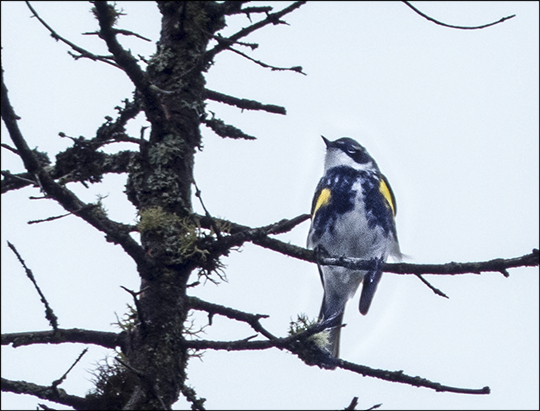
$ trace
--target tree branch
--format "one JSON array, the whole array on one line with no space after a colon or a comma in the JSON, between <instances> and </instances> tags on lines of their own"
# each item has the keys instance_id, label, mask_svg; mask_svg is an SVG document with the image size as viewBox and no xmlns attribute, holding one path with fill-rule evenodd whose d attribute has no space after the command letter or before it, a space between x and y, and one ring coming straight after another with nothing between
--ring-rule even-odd
<instances>
[{"instance_id":1,"label":"tree branch","mask_svg":"<svg viewBox=\"0 0 540 411\"><path fill-rule=\"evenodd\" d=\"M54 381L53 380L52 386L56 389L67 377L69 373L88 351L88 348L85 348L78 357L75 361L65 373L58 379Z\"/></svg>"},{"instance_id":2,"label":"tree branch","mask_svg":"<svg viewBox=\"0 0 540 411\"><path fill-rule=\"evenodd\" d=\"M205 98L230 105L235 106L242 109L253 110L262 110L273 113L286 115L286 109L280 106L267 104L263 104L255 100L243 99L231 96L214 91L213 90L205 89Z\"/></svg>"},{"instance_id":3,"label":"tree branch","mask_svg":"<svg viewBox=\"0 0 540 411\"><path fill-rule=\"evenodd\" d=\"M269 68L273 71L292 71L305 75L307 74L303 72L303 68L300 66L295 66L287 68L273 66L265 63L259 60L257 60L244 53L229 46L228 50L232 51L245 58L265 68Z\"/></svg>"},{"instance_id":4,"label":"tree branch","mask_svg":"<svg viewBox=\"0 0 540 411\"><path fill-rule=\"evenodd\" d=\"M322 323L318 323L297 334L284 338L277 338L265 341L249 341L252 337L235 341L207 341L203 340L187 341L183 343L186 347L199 350L208 349L233 351L242 350L260 350L272 348L285 349L297 355L309 365L316 365L324 369L332 369L339 368L367 376L389 381L412 385L418 387L430 388L438 392L450 392L468 394L490 394L489 386L478 389L460 388L448 386L420 377L413 377L405 374L401 371L390 371L372 368L350 362L330 356L318 348L314 343L310 343L309 337L325 329L326 325Z\"/></svg>"},{"instance_id":5,"label":"tree branch","mask_svg":"<svg viewBox=\"0 0 540 411\"><path fill-rule=\"evenodd\" d=\"M111 57L105 56L99 56L92 53L80 47L66 39L61 36L46 23L38 14L32 6L29 1L25 1L25 2L32 13L51 34L54 39L58 41L59 40L63 42L79 53L80 53L80 56L76 56L72 55L76 59L83 57L84 58L88 58L94 61L100 61L111 65L117 68L121 68L113 61L111 61Z\"/></svg>"},{"instance_id":6,"label":"tree branch","mask_svg":"<svg viewBox=\"0 0 540 411\"><path fill-rule=\"evenodd\" d=\"M490 394L490 389L488 386L478 389L460 388L443 385L439 383L431 381L421 377L414 377L404 374L403 371L390 371L378 369L374 369L369 367L349 362L341 359L337 359L337 367L342 369L351 371L363 375L377 378L388 381L408 384L413 386L433 389L438 392L449 392L467 394Z\"/></svg>"},{"instance_id":7,"label":"tree branch","mask_svg":"<svg viewBox=\"0 0 540 411\"><path fill-rule=\"evenodd\" d=\"M5 392L10 392L18 394L25 394L32 395L39 398L52 401L61 404L70 406L76 409L89 409L89 401L85 398L68 394L62 389L56 389L53 387L44 386L24 381L15 381L2 378L1 381L1 389Z\"/></svg>"},{"instance_id":8,"label":"tree branch","mask_svg":"<svg viewBox=\"0 0 540 411\"><path fill-rule=\"evenodd\" d=\"M247 313L217 304L207 302L194 297L188 297L188 303L191 309L209 312L209 323L211 326L213 315L218 314L229 318L248 323L256 331L260 333L269 339L275 339L276 337L265 329L260 323L260 318L268 318L268 315Z\"/></svg>"},{"instance_id":9,"label":"tree branch","mask_svg":"<svg viewBox=\"0 0 540 411\"><path fill-rule=\"evenodd\" d=\"M113 173L116 174L126 173L129 163L137 154L128 150L112 154L103 153L103 155L95 159L95 163L92 168L98 169L103 174ZM78 171L76 162L71 162L73 163L48 166L44 167L45 171L50 175L52 179L57 180L60 185L64 185L70 182L78 182L89 181L80 177ZM16 174L12 174L8 171L2 171L1 193L19 189L29 186L36 186L39 184L33 175L27 172Z\"/></svg>"},{"instance_id":10,"label":"tree branch","mask_svg":"<svg viewBox=\"0 0 540 411\"><path fill-rule=\"evenodd\" d=\"M274 9L270 6L261 6L257 7L257 6L252 7L240 8L242 2L229 1L224 3L225 6L231 5L231 7L227 8L225 12L226 15L245 14L249 18L250 13L267 13ZM232 3L241 3L238 5L232 5Z\"/></svg>"},{"instance_id":11,"label":"tree branch","mask_svg":"<svg viewBox=\"0 0 540 411\"><path fill-rule=\"evenodd\" d=\"M48 302L37 283L34 276L32 272L26 265L24 261L17 250L13 244L8 241L8 245L14 253L25 270L27 276L31 281L36 289L39 295L41 300L45 307L45 315L47 320L48 320L54 331L58 331L58 317L54 313Z\"/></svg>"},{"instance_id":12,"label":"tree branch","mask_svg":"<svg viewBox=\"0 0 540 411\"><path fill-rule=\"evenodd\" d=\"M268 234L276 234L288 231L298 224L310 218L310 214L305 214L290 220L283 220L265 227L253 228L245 226L222 219L216 219L220 224L231 225L231 235L223 238L222 242L217 241L214 245L216 251L226 252L223 250L238 246L248 241L298 259L310 262L317 262L323 265L337 265L353 269L368 269L372 267L373 261L347 257L322 257L317 259L313 251L268 237ZM507 259L499 258L481 262L434 264L386 263L382 266L384 272L399 274L412 274L416 275L425 274L441 275L476 274L483 272L501 272L505 277L509 276L507 269L527 266L531 267L540 265L540 255L538 249L533 249L531 253L518 257ZM204 217L198 216L201 227L210 228L209 221Z\"/></svg>"},{"instance_id":13,"label":"tree branch","mask_svg":"<svg viewBox=\"0 0 540 411\"><path fill-rule=\"evenodd\" d=\"M156 88L151 85L146 76L131 53L122 47L116 38L116 32L112 27L109 15L110 6L107 2L97 1L94 4L100 27L100 37L104 39L107 45L109 50L113 55L116 62L126 73L143 97L145 110L148 120L152 123L153 129L156 134L161 135L164 128L164 124L166 116L161 103L158 97Z\"/></svg>"},{"instance_id":14,"label":"tree branch","mask_svg":"<svg viewBox=\"0 0 540 411\"><path fill-rule=\"evenodd\" d=\"M4 82L2 68L1 101L1 115L12 140L16 147L27 170L31 175L35 175L41 187L48 196L53 198L67 210L80 217L100 231L106 233L106 240L120 245L136 262L141 273L147 272L154 264L140 245L129 235L129 231L123 225L109 219L102 210L93 205L86 204L79 199L73 192L58 184L53 179L40 163L28 146L17 124L18 117L10 103L7 89Z\"/></svg>"},{"instance_id":15,"label":"tree branch","mask_svg":"<svg viewBox=\"0 0 540 411\"><path fill-rule=\"evenodd\" d=\"M6 333L1 335L1 344L6 345L13 344L13 348L36 344L51 344L74 343L92 344L112 349L123 346L125 335L124 333L118 333L78 329L62 329L60 328L55 331L38 331L15 333Z\"/></svg>"},{"instance_id":16,"label":"tree branch","mask_svg":"<svg viewBox=\"0 0 540 411\"><path fill-rule=\"evenodd\" d=\"M521 267L532 267L540 265L540 255L538 249L533 249L531 253L518 257L506 259L500 258L479 262L474 262L462 263L452 262L445 264L412 264L402 263L384 264L383 268L385 272L400 274L424 274L445 275L468 274L479 274L483 272L501 272L505 277L509 276L507 269Z\"/></svg>"},{"instance_id":17,"label":"tree branch","mask_svg":"<svg viewBox=\"0 0 540 411\"><path fill-rule=\"evenodd\" d=\"M255 140L256 138L250 135L246 134L241 130L234 126L225 123L219 119L212 118L210 119L201 119L201 122L208 127L213 131L219 136L225 138L229 137L230 138L238 139Z\"/></svg>"},{"instance_id":18,"label":"tree branch","mask_svg":"<svg viewBox=\"0 0 540 411\"><path fill-rule=\"evenodd\" d=\"M134 36L145 41L151 42L151 39L149 39L137 33L128 30L122 29L117 29L113 28L113 29L116 34L120 34L128 36ZM98 35L99 37L100 32L86 32L81 34L85 35Z\"/></svg>"},{"instance_id":19,"label":"tree branch","mask_svg":"<svg viewBox=\"0 0 540 411\"><path fill-rule=\"evenodd\" d=\"M466 30L470 30L481 29L489 27L498 24L515 17L515 14L510 16L506 16L495 22L490 23L478 26L459 26L447 24L439 21L425 14L416 8L411 4L407 1L403 1L405 4L418 14L428 20L434 23L445 27Z\"/></svg>"},{"instance_id":20,"label":"tree branch","mask_svg":"<svg viewBox=\"0 0 540 411\"><path fill-rule=\"evenodd\" d=\"M238 40L263 27L269 24L279 24L280 18L298 8L307 2L305 1L298 1L278 12L274 13L269 13L265 19L246 27L229 37L224 39L225 41L219 43L213 48L205 53L204 58L206 62L211 62L216 54L226 49L229 45L233 44Z\"/></svg>"},{"instance_id":21,"label":"tree branch","mask_svg":"<svg viewBox=\"0 0 540 411\"><path fill-rule=\"evenodd\" d=\"M424 279L422 275L418 274L415 275L426 285L426 286L432 290L435 294L448 299L449 297L443 292L439 289L435 287L425 279Z\"/></svg>"},{"instance_id":22,"label":"tree branch","mask_svg":"<svg viewBox=\"0 0 540 411\"><path fill-rule=\"evenodd\" d=\"M117 142L129 142L139 144L143 143L142 139L136 139L125 134L125 127L128 121L132 119L142 110L138 100L131 101L123 100L124 107L115 107L119 114L115 121L110 117L106 117L106 122L99 127L94 138L81 141L81 138L74 138L66 136L63 132L59 133L60 137L67 137L73 140L74 146L57 155L57 165L47 165L43 164L45 169L55 180L59 179L59 184L64 185L70 182L77 182L90 181L82 175L89 175L89 167L96 179L100 181L101 175L108 173L125 173L131 161L137 154L131 151L122 151L112 154L104 153L100 151L98 155L93 155L91 160L87 158L76 160L73 150L79 148L78 145L84 145L84 149L88 149L95 152L99 148L107 144ZM1 193L31 185L39 185L38 181L29 173L12 174L8 171L2 171ZM19 151L3 143L3 147L13 152L20 157ZM82 162L86 169L84 173L80 168Z\"/></svg>"},{"instance_id":23,"label":"tree branch","mask_svg":"<svg viewBox=\"0 0 540 411\"><path fill-rule=\"evenodd\" d=\"M304 251L308 256L312 255L312 251L308 250L268 237L268 234L276 234L285 232L290 230L295 226L308 219L311 215L305 214L290 220L285 219L265 227L256 228L252 228L229 222L226 220L215 220L231 226L231 235L225 236L211 244L208 249L213 256L223 255L228 253L231 248L240 246L247 241L273 249L289 256L288 251L293 250L294 256L298 258ZM207 228L208 221L203 216L200 221L201 226Z\"/></svg>"},{"instance_id":24,"label":"tree branch","mask_svg":"<svg viewBox=\"0 0 540 411\"><path fill-rule=\"evenodd\" d=\"M219 341L197 340L185 341L182 343L185 347L199 350L208 349L233 351L244 350L260 350L272 348L286 349L294 353L298 353L299 349L299 344L301 345L311 336L324 330L328 326L323 323L318 323L298 333L282 338L278 338L274 337L268 340L260 341L251 341L255 336L251 336L242 340L232 341Z\"/></svg>"}]
</instances>

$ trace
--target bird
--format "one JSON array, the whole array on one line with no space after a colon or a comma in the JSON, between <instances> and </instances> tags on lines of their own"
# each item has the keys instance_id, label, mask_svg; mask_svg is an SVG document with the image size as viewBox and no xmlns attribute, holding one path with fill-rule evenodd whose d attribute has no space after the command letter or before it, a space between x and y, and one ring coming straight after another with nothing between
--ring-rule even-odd
<instances>
[{"instance_id":1,"label":"bird","mask_svg":"<svg viewBox=\"0 0 540 411\"><path fill-rule=\"evenodd\" d=\"M390 256L399 260L402 257L397 237L395 218L397 209L394 194L387 179L381 172L376 162L362 145L352 138L343 137L331 142L322 135L326 148L324 173L318 184L312 201L311 224L308 235L307 246L314 250L324 291L318 322L325 324L324 330L316 335L319 346L334 357L339 358L340 333L346 304L355 294L360 284L363 283L359 304L359 312L365 316L369 309L382 274L382 264ZM368 260L372 263L368 270L357 270L335 265L319 265L320 257L350 257Z\"/></svg>"}]
</instances>

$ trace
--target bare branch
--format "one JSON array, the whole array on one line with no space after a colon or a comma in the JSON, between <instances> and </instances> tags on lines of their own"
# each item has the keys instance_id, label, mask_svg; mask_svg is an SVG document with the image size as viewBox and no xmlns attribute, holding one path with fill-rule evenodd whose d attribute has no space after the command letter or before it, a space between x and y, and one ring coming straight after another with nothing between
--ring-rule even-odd
<instances>
[{"instance_id":1,"label":"bare branch","mask_svg":"<svg viewBox=\"0 0 540 411\"><path fill-rule=\"evenodd\" d=\"M239 246L248 241L273 249L287 255L291 255L297 258L301 258L302 253L306 253L303 259L309 259L313 254L311 250L308 250L268 237L268 233L282 233L290 230L295 226L308 219L311 215L305 214L290 220L284 220L264 227L252 228L233 223L226 220L215 219L231 227L231 235L225 236L220 240L216 241L207 248L214 257L221 255L227 254L231 248ZM210 221L204 217L199 220L202 227L208 228Z\"/></svg>"},{"instance_id":2,"label":"bare branch","mask_svg":"<svg viewBox=\"0 0 540 411\"><path fill-rule=\"evenodd\" d=\"M339 368L347 370L363 375L377 378L388 381L412 385L417 387L421 387L433 389L438 392L450 392L468 394L489 394L491 390L487 386L480 389L461 388L444 385L421 377L413 377L405 374L401 371L391 371L376 369L361 365L352 363L341 359L332 358L330 362L337 364L330 366L328 364L316 363L312 363L308 365L317 365L325 369L330 369ZM286 346L291 345L291 337L270 341L248 341L244 340L227 342L209 341L188 341L184 344L190 348L199 349L214 349L231 351L238 350L259 350L271 348L273 346L279 348L286 348L293 352L297 351Z\"/></svg>"},{"instance_id":3,"label":"bare branch","mask_svg":"<svg viewBox=\"0 0 540 411\"><path fill-rule=\"evenodd\" d=\"M358 397L353 397L353 400L352 398L351 403L343 410L354 410L358 404Z\"/></svg>"},{"instance_id":4,"label":"bare branch","mask_svg":"<svg viewBox=\"0 0 540 411\"><path fill-rule=\"evenodd\" d=\"M90 409L90 402L85 398L68 394L62 389L58 389L56 390L51 387L39 385L25 381L15 381L2 378L1 381L1 389L5 392L10 392L18 394L25 394L32 395L39 398L70 406L76 409Z\"/></svg>"},{"instance_id":5,"label":"bare branch","mask_svg":"<svg viewBox=\"0 0 540 411\"><path fill-rule=\"evenodd\" d=\"M53 380L52 386L55 390L66 378L69 373L82 358L88 351L88 348L85 348L81 353L79 356L66 372L64 373L62 377L54 381Z\"/></svg>"},{"instance_id":6,"label":"bare branch","mask_svg":"<svg viewBox=\"0 0 540 411\"><path fill-rule=\"evenodd\" d=\"M267 235L288 231L298 224L310 218L310 214L305 214L290 220L284 220L266 227L252 228L221 219L215 219L222 224L230 224L232 235L223 238L222 244L216 243L215 247L223 252L223 247L228 248L240 245L247 241L292 257L311 262L317 262L324 265L338 265L353 269L369 269L372 265L373 261L346 257L322 257L317 260L312 250L286 243L271 237ZM483 272L499 272L508 277L507 269L527 266L531 267L540 265L540 255L538 249L533 249L531 253L519 257L507 259L500 258L482 262L435 264L383 263L383 271L398 274L432 274L436 275L479 274ZM209 221L199 216L201 227L209 228ZM285 229L282 231L278 229L281 223Z\"/></svg>"},{"instance_id":7,"label":"bare branch","mask_svg":"<svg viewBox=\"0 0 540 411\"><path fill-rule=\"evenodd\" d=\"M17 155L19 155L18 151L14 148L8 145L9 144L1 143L1 145L2 147L7 149Z\"/></svg>"},{"instance_id":8,"label":"bare branch","mask_svg":"<svg viewBox=\"0 0 540 411\"><path fill-rule=\"evenodd\" d=\"M265 104L260 103L254 100L244 99L239 98L220 93L215 91L206 89L205 92L205 98L230 105L235 106L242 109L253 110L262 110L273 113L286 115L286 110L284 107L275 105Z\"/></svg>"},{"instance_id":9,"label":"bare branch","mask_svg":"<svg viewBox=\"0 0 540 411\"><path fill-rule=\"evenodd\" d=\"M148 287L146 287L138 292L136 292L127 288L123 286L119 286L123 289L130 294L133 298L136 309L138 319L139 319L142 331L146 332L147 328L147 324L143 314L144 312L143 308L141 306L140 301L137 296L144 292L147 288Z\"/></svg>"},{"instance_id":10,"label":"bare branch","mask_svg":"<svg viewBox=\"0 0 540 411\"><path fill-rule=\"evenodd\" d=\"M262 228L268 234L281 234L287 232L291 230L298 225L307 220L312 216L308 214L303 214L291 219L283 219L278 222L271 224Z\"/></svg>"},{"instance_id":11,"label":"bare branch","mask_svg":"<svg viewBox=\"0 0 540 411\"><path fill-rule=\"evenodd\" d=\"M209 322L211 325L213 315L217 314L225 316L228 318L248 323L256 331L260 333L269 339L276 339L276 337L265 329L260 323L260 318L268 318L268 315L247 313L227 307L207 302L194 297L189 297L188 301L190 308L208 312L209 316Z\"/></svg>"},{"instance_id":12,"label":"bare branch","mask_svg":"<svg viewBox=\"0 0 540 411\"><path fill-rule=\"evenodd\" d=\"M3 193L31 185L33 186L38 185L37 181L33 180L31 175L29 173L13 174L6 170L2 170L1 173L3 177L1 184L1 193Z\"/></svg>"},{"instance_id":13,"label":"bare branch","mask_svg":"<svg viewBox=\"0 0 540 411\"><path fill-rule=\"evenodd\" d=\"M199 200L202 207L205 213L205 215L210 221L211 226L216 235L217 239L219 240L222 238L221 231L217 225L214 219L211 215L206 207L202 198L202 194L201 191L197 185L195 179L193 179L193 184L195 187L195 195Z\"/></svg>"},{"instance_id":14,"label":"bare branch","mask_svg":"<svg viewBox=\"0 0 540 411\"><path fill-rule=\"evenodd\" d=\"M146 41L151 42L151 39L149 39L137 33L129 31L130 30L112 28L114 29L113 30L116 34L120 34L130 36L134 36L141 39ZM97 32L84 32L83 35L98 35L101 33Z\"/></svg>"},{"instance_id":15,"label":"bare branch","mask_svg":"<svg viewBox=\"0 0 540 411\"><path fill-rule=\"evenodd\" d=\"M363 375L377 378L391 382L395 382L433 389L439 392L451 392L469 394L490 394L489 386L478 389L461 388L448 386L419 377L413 377L405 374L401 371L392 371L376 369L346 361L332 356L314 346L309 344L309 337L325 329L326 325L321 322L297 334L284 338L280 338L264 341L248 341L252 338L234 341L207 341L203 340L187 341L182 343L187 347L199 350L208 349L233 351L240 350L260 350L274 348L285 349L296 354L309 365L316 365L324 369L332 369L339 368Z\"/></svg>"},{"instance_id":16,"label":"bare branch","mask_svg":"<svg viewBox=\"0 0 540 411\"><path fill-rule=\"evenodd\" d=\"M109 57L96 55L80 47L66 39L61 36L46 23L38 14L32 6L29 1L25 1L28 7L36 18L48 29L52 36L55 40L59 40L63 42L79 53L80 53L80 56L75 56L71 54L73 57L80 58L88 58L94 61L101 61L111 65L115 67L120 68L114 61L111 61Z\"/></svg>"},{"instance_id":17,"label":"bare branch","mask_svg":"<svg viewBox=\"0 0 540 411\"><path fill-rule=\"evenodd\" d=\"M444 264L420 264L398 263L385 263L382 269L386 272L398 274L412 274L417 275L422 274L445 275L472 274L479 274L483 272L501 272L506 278L509 275L506 269L527 266L538 266L540 262L539 253L537 249L533 249L532 253L515 258L505 259L500 258L487 261L463 263L452 262ZM346 257L323 257L318 260L319 264L326 265L337 265L353 269L368 269L373 266L373 261Z\"/></svg>"},{"instance_id":18,"label":"bare branch","mask_svg":"<svg viewBox=\"0 0 540 411\"><path fill-rule=\"evenodd\" d=\"M234 126L227 124L225 124L222 120L214 118L209 119L201 119L201 122L208 127L213 131L219 136L225 138L227 137L237 139L255 140L256 138L250 135L246 134L241 130Z\"/></svg>"},{"instance_id":19,"label":"bare branch","mask_svg":"<svg viewBox=\"0 0 540 411\"><path fill-rule=\"evenodd\" d=\"M248 7L241 9L236 10L229 12L225 13L228 15L241 14L245 14L249 17L250 13L268 13L272 11L274 9L270 6L261 6L257 7L255 6L253 7Z\"/></svg>"},{"instance_id":20,"label":"bare branch","mask_svg":"<svg viewBox=\"0 0 540 411\"><path fill-rule=\"evenodd\" d=\"M447 24L439 21L425 14L416 8L407 1L404 1L405 4L418 14L428 20L434 23L445 27L466 30L470 30L481 29L489 27L498 24L515 17L515 14L510 16L506 16L495 22L490 23L478 26L459 26Z\"/></svg>"},{"instance_id":21,"label":"bare branch","mask_svg":"<svg viewBox=\"0 0 540 411\"><path fill-rule=\"evenodd\" d=\"M288 68L285 68L273 66L260 61L253 58L244 53L229 46L228 49L257 64L265 68L269 68L273 71L292 71L305 75L307 74L302 71L303 70L301 66L296 66Z\"/></svg>"},{"instance_id":22,"label":"bare branch","mask_svg":"<svg viewBox=\"0 0 540 411\"><path fill-rule=\"evenodd\" d=\"M126 99L122 101L124 107L117 106L114 108L118 111L119 115L114 122L111 117L106 117L106 122L98 128L95 139L99 141L105 141L109 140L114 141L123 141L134 142L140 144L140 140L132 138L126 138L125 127L128 121L136 117L142 110L142 109L139 99L137 98L132 101Z\"/></svg>"},{"instance_id":23,"label":"bare branch","mask_svg":"<svg viewBox=\"0 0 540 411\"><path fill-rule=\"evenodd\" d=\"M191 348L197 350L204 350L208 349L217 350L236 351L253 350L264 350L277 347L277 346L274 342L269 340L261 341L249 341L252 337L249 338L235 341L218 341L196 340L186 341L183 345L187 348Z\"/></svg>"},{"instance_id":24,"label":"bare branch","mask_svg":"<svg viewBox=\"0 0 540 411\"><path fill-rule=\"evenodd\" d=\"M104 174L111 173L121 174L126 172L130 162L137 154L131 151L122 151L112 154L102 153L105 155L95 159L97 164L93 164ZM8 171L1 171L3 178L1 182L1 193L26 187L30 185L37 187L38 183L33 175L29 173L12 174ZM72 168L77 165L73 163L70 168L66 168L65 165L59 166L48 166L43 169L55 180L58 180L59 185L64 185L70 182L82 182L79 176L77 168Z\"/></svg>"},{"instance_id":25,"label":"bare branch","mask_svg":"<svg viewBox=\"0 0 540 411\"><path fill-rule=\"evenodd\" d=\"M233 43L231 43L228 39L223 37L218 33L219 34L213 35L213 38L220 43L224 43L228 46L234 44L242 46L248 47L252 50L258 49L259 45L258 43L252 43L237 41Z\"/></svg>"},{"instance_id":26,"label":"bare branch","mask_svg":"<svg viewBox=\"0 0 540 411\"><path fill-rule=\"evenodd\" d=\"M145 109L148 119L153 124L153 131L160 136L164 126L164 121L167 117L157 95L157 91L152 86L148 80L146 75L138 64L136 58L122 47L116 38L115 29L112 28L109 16L109 7L114 7L104 2L95 2L94 4L100 26L100 37L104 39L107 45L109 50L113 55L117 64L123 69L137 88L141 93L143 97Z\"/></svg>"},{"instance_id":27,"label":"bare branch","mask_svg":"<svg viewBox=\"0 0 540 411\"><path fill-rule=\"evenodd\" d=\"M435 294L448 299L449 297L444 293L442 291L435 287L425 279L424 279L422 275L418 274L415 275L426 285L426 286L432 290Z\"/></svg>"},{"instance_id":28,"label":"bare branch","mask_svg":"<svg viewBox=\"0 0 540 411\"><path fill-rule=\"evenodd\" d=\"M49 197L53 198L67 210L81 218L100 231L105 232L107 241L121 245L128 255L132 257L137 264L141 273L147 272L154 263L139 244L132 238L125 226L109 219L101 209L84 203L70 190L56 183L38 160L33 152L28 146L18 126L16 114L9 100L7 89L4 82L2 69L1 100L1 115L11 138L16 147L27 170L31 175L35 175L42 188Z\"/></svg>"},{"instance_id":29,"label":"bare branch","mask_svg":"<svg viewBox=\"0 0 540 411\"><path fill-rule=\"evenodd\" d=\"M253 336L240 340L234 341L219 341L197 340L185 341L181 343L186 347L199 350L208 349L233 351L244 350L260 350L272 348L286 349L294 353L298 353L302 344L311 336L324 330L328 326L323 323L318 323L298 333L284 338L272 338L268 340L260 341L250 341L255 337Z\"/></svg>"},{"instance_id":30,"label":"bare branch","mask_svg":"<svg viewBox=\"0 0 540 411\"><path fill-rule=\"evenodd\" d=\"M31 281L36 289L39 295L41 300L45 307L45 315L47 320L48 320L54 331L58 331L58 317L56 316L38 285L32 272L26 265L24 261L17 250L13 244L8 241L8 245L12 250L25 270L27 276Z\"/></svg>"},{"instance_id":31,"label":"bare branch","mask_svg":"<svg viewBox=\"0 0 540 411\"><path fill-rule=\"evenodd\" d=\"M377 378L388 381L407 384L418 387L423 387L433 389L438 392L450 392L466 394L479 394L484 395L490 393L490 388L486 386L479 389L473 389L453 387L430 381L424 378L408 376L401 371L390 371L378 369L374 369L369 367L349 362L341 359L337 359L337 367L343 369L348 370L363 375Z\"/></svg>"},{"instance_id":32,"label":"bare branch","mask_svg":"<svg viewBox=\"0 0 540 411\"><path fill-rule=\"evenodd\" d=\"M1 344L6 345L13 344L13 348L36 344L51 344L74 343L92 344L113 349L117 347L121 347L123 344L124 333L119 333L105 332L80 329L62 329L60 328L55 331L43 331L12 333L6 333L1 335Z\"/></svg>"},{"instance_id":33,"label":"bare branch","mask_svg":"<svg viewBox=\"0 0 540 411\"><path fill-rule=\"evenodd\" d=\"M36 220L32 220L28 221L28 224L36 224L40 223L53 221L59 219L72 215L74 213L67 213L57 216L52 216L44 219Z\"/></svg>"},{"instance_id":34,"label":"bare branch","mask_svg":"<svg viewBox=\"0 0 540 411\"><path fill-rule=\"evenodd\" d=\"M204 410L204 402L207 400L204 398L198 397L194 389L193 388L188 386L184 383L182 387L181 386L181 391L182 393L188 401L192 403L191 409L196 410Z\"/></svg>"},{"instance_id":35,"label":"bare branch","mask_svg":"<svg viewBox=\"0 0 540 411\"><path fill-rule=\"evenodd\" d=\"M218 43L215 47L205 53L204 60L208 62L212 61L216 54L226 49L229 45L234 43L238 40L263 27L270 24L278 24L281 22L280 18L298 8L307 2L305 1L298 1L278 12L274 13L269 13L265 19L244 28L226 39L226 41L222 43Z\"/></svg>"},{"instance_id":36,"label":"bare branch","mask_svg":"<svg viewBox=\"0 0 540 411\"><path fill-rule=\"evenodd\" d=\"M408 264L404 263L384 264L384 271L397 274L436 274L445 275L468 274L479 274L483 272L501 272L505 277L509 276L507 269L521 267L531 267L538 266L540 262L540 255L538 249L533 249L531 253L518 257L506 259L501 258L480 262L459 263L453 262L445 264Z\"/></svg>"}]
</instances>

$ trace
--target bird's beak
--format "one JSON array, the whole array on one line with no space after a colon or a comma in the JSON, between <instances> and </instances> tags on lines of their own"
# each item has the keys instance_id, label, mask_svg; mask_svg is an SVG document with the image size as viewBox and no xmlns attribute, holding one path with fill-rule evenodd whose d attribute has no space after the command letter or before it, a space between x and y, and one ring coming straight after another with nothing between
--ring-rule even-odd
<instances>
[{"instance_id":1,"label":"bird's beak","mask_svg":"<svg viewBox=\"0 0 540 411\"><path fill-rule=\"evenodd\" d=\"M330 148L331 147L331 143L328 139L321 135L321 136L324 141L327 148Z\"/></svg>"}]
</instances>

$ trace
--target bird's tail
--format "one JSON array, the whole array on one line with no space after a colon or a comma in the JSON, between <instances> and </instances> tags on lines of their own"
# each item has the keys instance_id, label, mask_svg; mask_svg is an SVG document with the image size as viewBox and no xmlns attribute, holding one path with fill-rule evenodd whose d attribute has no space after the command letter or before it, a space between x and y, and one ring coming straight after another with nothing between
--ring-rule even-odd
<instances>
[{"instance_id":1,"label":"bird's tail","mask_svg":"<svg viewBox=\"0 0 540 411\"><path fill-rule=\"evenodd\" d=\"M361 294L359 302L359 310L361 314L366 315L368 311L370 306L378 284L380 282L382 275L382 271L381 267L383 260L381 259L377 259L374 262L376 266L374 267L376 268L368 272L364 276L363 281L363 285Z\"/></svg>"},{"instance_id":2,"label":"bird's tail","mask_svg":"<svg viewBox=\"0 0 540 411\"><path fill-rule=\"evenodd\" d=\"M317 345L324 349L337 358L339 357L340 336L344 313L344 306L338 310L330 308L326 302L326 299L323 299L323 302L319 316L319 322L328 325L326 329L316 335Z\"/></svg>"}]
</instances>

